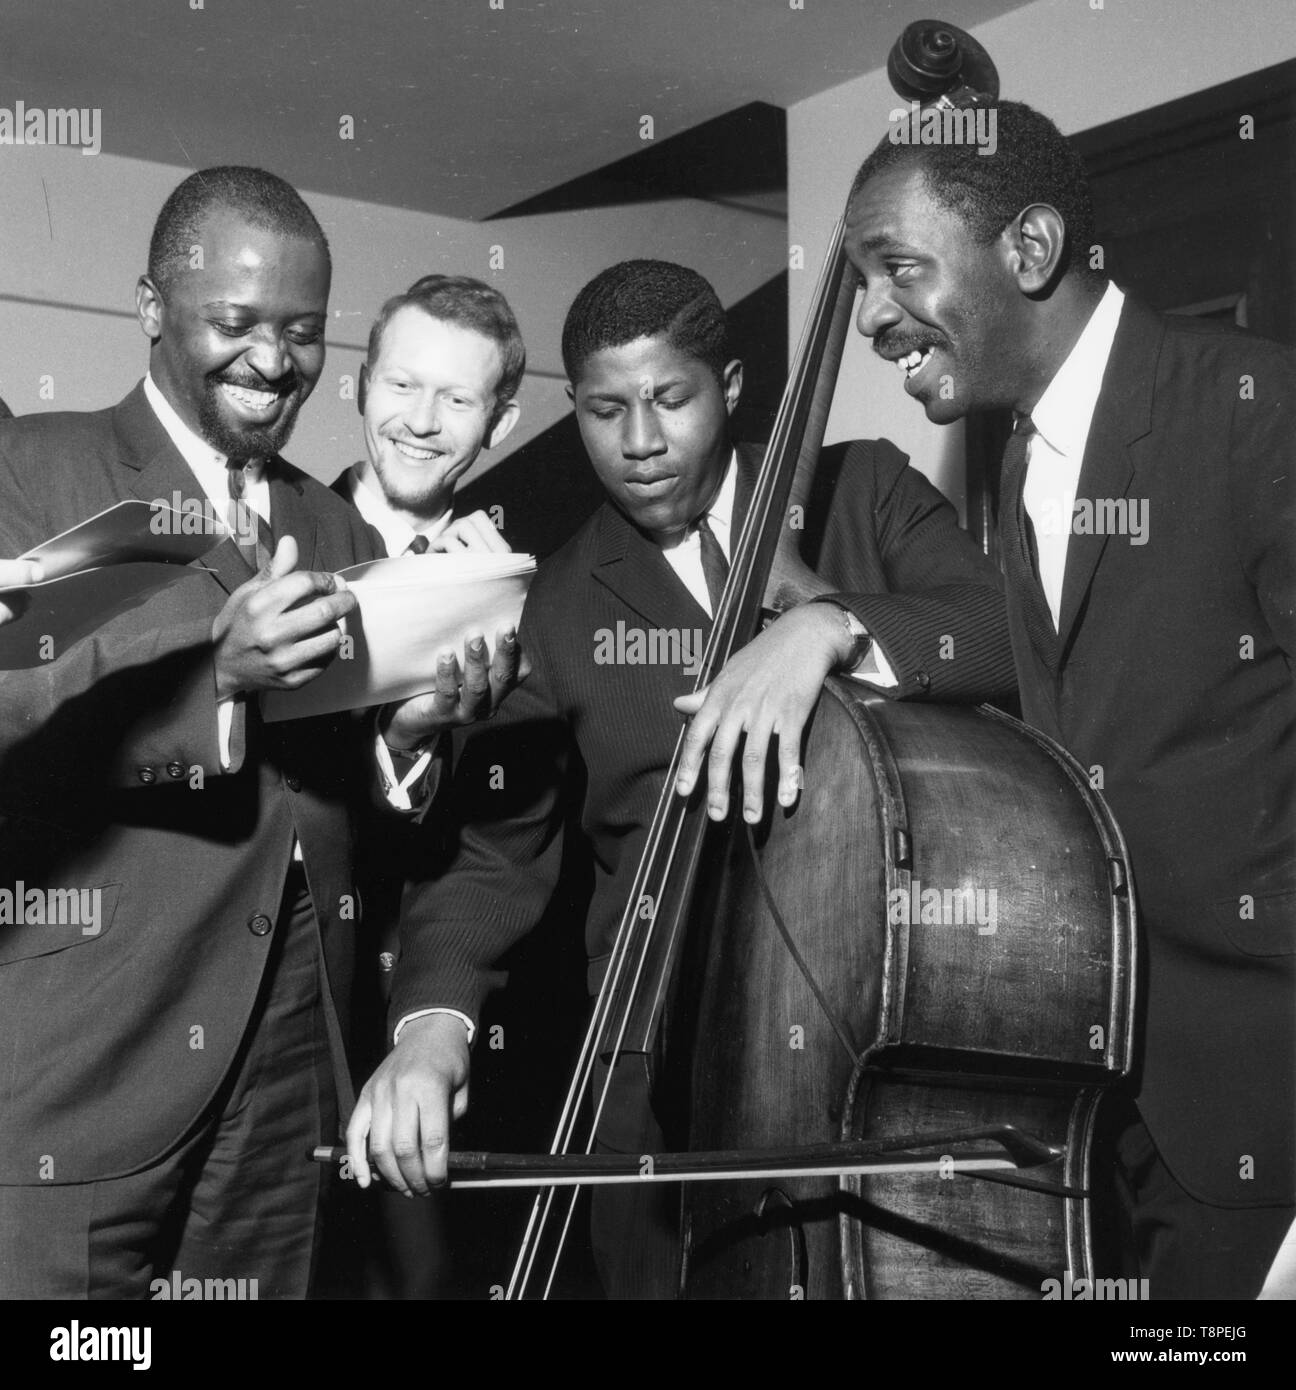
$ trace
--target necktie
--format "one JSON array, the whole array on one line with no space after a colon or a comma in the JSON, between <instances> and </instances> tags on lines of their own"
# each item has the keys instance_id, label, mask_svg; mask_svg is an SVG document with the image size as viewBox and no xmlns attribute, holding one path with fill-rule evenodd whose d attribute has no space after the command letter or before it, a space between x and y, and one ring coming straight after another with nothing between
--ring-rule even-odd
<instances>
[{"instance_id":1,"label":"necktie","mask_svg":"<svg viewBox=\"0 0 1296 1390\"><path fill-rule=\"evenodd\" d=\"M704 514L696 523L700 544L701 562L713 618L718 610L719 603L729 572L729 563Z\"/></svg>"},{"instance_id":2,"label":"necktie","mask_svg":"<svg viewBox=\"0 0 1296 1390\"><path fill-rule=\"evenodd\" d=\"M421 555L427 552L429 548L429 542L427 536L421 533L415 535L406 548L405 554Z\"/></svg>"},{"instance_id":3,"label":"necktie","mask_svg":"<svg viewBox=\"0 0 1296 1390\"><path fill-rule=\"evenodd\" d=\"M1032 528L1023 500L1030 440L1036 429L1027 414L1018 418L1004 452L1001 471L999 512L1002 566L1009 590L1021 606L1027 633L1036 651L1050 664L1055 654L1056 632L1039 577L1035 560Z\"/></svg>"},{"instance_id":4,"label":"necktie","mask_svg":"<svg viewBox=\"0 0 1296 1390\"><path fill-rule=\"evenodd\" d=\"M233 517L234 539L244 559L252 569L258 571L264 567L274 552L275 545L271 527L243 499L246 476L243 461L230 461L227 465L227 477L229 492L233 505ZM254 534L255 540L247 539Z\"/></svg>"}]
</instances>

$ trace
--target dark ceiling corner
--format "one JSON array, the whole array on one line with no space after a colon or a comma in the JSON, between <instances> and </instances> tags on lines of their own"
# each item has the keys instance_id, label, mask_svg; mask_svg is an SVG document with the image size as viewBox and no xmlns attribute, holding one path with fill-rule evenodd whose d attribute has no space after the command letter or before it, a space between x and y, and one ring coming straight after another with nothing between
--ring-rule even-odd
<instances>
[{"instance_id":1,"label":"dark ceiling corner","mask_svg":"<svg viewBox=\"0 0 1296 1390\"><path fill-rule=\"evenodd\" d=\"M650 143L636 153L493 214L493 218L546 214L652 200L686 197L723 200L764 193L786 193L787 178L786 111L769 103L753 102L671 137Z\"/></svg>"}]
</instances>

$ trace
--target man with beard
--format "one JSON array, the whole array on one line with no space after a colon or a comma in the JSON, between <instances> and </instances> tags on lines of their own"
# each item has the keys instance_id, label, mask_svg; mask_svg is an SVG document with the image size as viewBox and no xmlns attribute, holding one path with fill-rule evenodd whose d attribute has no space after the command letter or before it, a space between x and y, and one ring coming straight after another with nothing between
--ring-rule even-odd
<instances>
[{"instance_id":1,"label":"man with beard","mask_svg":"<svg viewBox=\"0 0 1296 1390\"><path fill-rule=\"evenodd\" d=\"M348 1098L342 1035L357 909L351 862L355 815L382 787L394 805L410 808L433 752L422 747L441 730L489 712L517 676L517 641L501 633L490 670L480 640L468 644L462 683L454 656L442 657L435 690L367 717L334 716L266 725L258 715L258 692L300 688L339 655L341 620L355 605L331 573L378 554L377 540L349 506L277 455L322 370L331 258L319 223L288 183L256 169L217 167L185 179L160 211L135 306L151 348L147 378L111 411L34 415L0 426L0 554L21 552L124 498L171 500L236 521L233 535L167 585L63 648L33 650L28 667L0 674L0 862L28 900L73 891L94 908L91 927L30 913L0 931L0 1297L147 1297L154 1273L188 1279L256 1279L260 1298L305 1296L314 1253L319 1172L306 1151L331 1136Z\"/></svg>"},{"instance_id":2,"label":"man with beard","mask_svg":"<svg viewBox=\"0 0 1296 1390\"><path fill-rule=\"evenodd\" d=\"M525 368L525 350L515 317L503 295L478 279L433 273L385 303L371 328L365 365L361 368L358 402L367 456L342 474L333 485L383 537L388 555L465 550L503 551L510 549L484 511L454 517L454 488L483 451L498 447L514 428L520 410L515 399Z\"/></svg>"},{"instance_id":3,"label":"man with beard","mask_svg":"<svg viewBox=\"0 0 1296 1390\"><path fill-rule=\"evenodd\" d=\"M385 302L371 327L358 397L366 456L339 476L332 486L380 534L388 556L471 551L506 552L509 546L485 511L454 515L454 488L484 450L499 446L510 433L520 413L515 397L525 369L525 349L515 317L503 294L475 278L431 273ZM385 1011L398 948L397 932L401 887L410 854L433 854L420 825L398 827L373 822L361 856L365 916L362 963L355 999L356 1062L363 1065L365 1044L373 1039L386 1052ZM372 1254L366 1283L386 1297L434 1298L439 1289L440 1211L434 1203L415 1211L393 1191L380 1193L376 1223L371 1201L353 1202L345 1194L338 1213L381 1240L358 1239ZM346 1255L353 1274L358 1261L354 1246Z\"/></svg>"},{"instance_id":4,"label":"man with beard","mask_svg":"<svg viewBox=\"0 0 1296 1390\"><path fill-rule=\"evenodd\" d=\"M1280 346L1145 308L1091 267L1093 216L1082 161L1053 125L1029 106L999 103L995 154L965 144L899 146L884 138L858 172L849 206L845 248L863 283L858 327L904 374L904 389L939 424L991 407L1016 412L1001 483L1000 525L1015 661L1024 717L1070 749L1105 793L1131 849L1143 936L1143 1057L1132 1098L1113 1114L1117 1175L1129 1255L1154 1298L1255 1298L1292 1218L1296 1028L1296 698L1290 669L1296 650L1296 521L1291 474L1296 424L1296 358Z\"/></svg>"},{"instance_id":5,"label":"man with beard","mask_svg":"<svg viewBox=\"0 0 1296 1390\"><path fill-rule=\"evenodd\" d=\"M408 890L402 917L403 964L420 963L394 981L393 1016L421 1014L433 1069L402 1093L395 1069L377 1073L360 1098L347 1138L361 1184L370 1179L365 1140L383 1176L400 1190L423 1193L445 1177L450 1120L467 1110L470 1040L486 994L503 981L495 962L541 918L558 881L566 821L578 819L593 874L593 895L584 927L591 993L599 987L681 726L671 701L691 690L690 656L699 657L761 459L760 449L733 443L729 422L742 390L743 366L731 353L725 313L712 287L697 272L666 262L639 259L610 267L580 291L566 319L561 346L581 438L608 500L566 545L543 563L529 594L520 636L536 668L495 723L466 737L451 807L462 832L449 869ZM830 671L850 671L896 697L976 701L1011 688L1011 662L998 578L939 493L887 441L859 441L824 451L802 546L826 600L793 607L733 658L725 674L738 684L759 678L782 687L779 757L784 805L795 798L801 729ZM600 1189L590 1218L597 1261L608 1297L669 1297L677 1283L670 1193ZM600 1142L624 1153L651 1153L664 1147L651 1104L646 1057L623 1058L600 1125ZM691 638L661 660L618 661L609 646L617 631ZM393 1097L416 1092L420 1127L392 1120ZM728 780L709 794L718 813Z\"/></svg>"}]
</instances>

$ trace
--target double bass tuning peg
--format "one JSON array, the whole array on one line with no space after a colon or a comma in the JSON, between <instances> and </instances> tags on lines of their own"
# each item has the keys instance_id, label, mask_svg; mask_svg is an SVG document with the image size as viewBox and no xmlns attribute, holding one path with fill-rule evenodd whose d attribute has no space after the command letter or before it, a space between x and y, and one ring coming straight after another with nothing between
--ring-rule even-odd
<instances>
[{"instance_id":1,"label":"double bass tuning peg","mask_svg":"<svg viewBox=\"0 0 1296 1390\"><path fill-rule=\"evenodd\" d=\"M983 46L960 28L942 21L922 20L909 24L893 46L887 61L888 77L894 90L905 99L923 104L986 104L994 101L999 93L999 80L996 67Z\"/></svg>"}]
</instances>

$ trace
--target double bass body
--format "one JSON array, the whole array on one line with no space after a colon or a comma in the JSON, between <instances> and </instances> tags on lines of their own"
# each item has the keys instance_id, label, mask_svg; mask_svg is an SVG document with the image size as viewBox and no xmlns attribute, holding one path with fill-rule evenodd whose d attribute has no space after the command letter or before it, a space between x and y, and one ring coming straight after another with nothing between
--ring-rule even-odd
<instances>
[{"instance_id":1,"label":"double bass body","mask_svg":"<svg viewBox=\"0 0 1296 1390\"><path fill-rule=\"evenodd\" d=\"M795 809L773 812L751 842L740 825L711 862L694 908L707 918L705 958L690 963L696 989L687 1004L689 1148L751 1150L866 1138L930 1152L931 1168L921 1172L691 1184L683 1192L681 1295L698 1298L1038 1298L1047 1278L1092 1274L1087 1196L1088 1162L1093 1113L1103 1088L1128 1070L1132 1043L1133 919L1128 867L1118 829L1078 767L1051 741L992 709L892 703L836 678L825 689L805 746L806 787ZM1046 1143L1058 1157L1010 1175L957 1172L967 1133L1004 1125Z\"/></svg>"}]
</instances>

